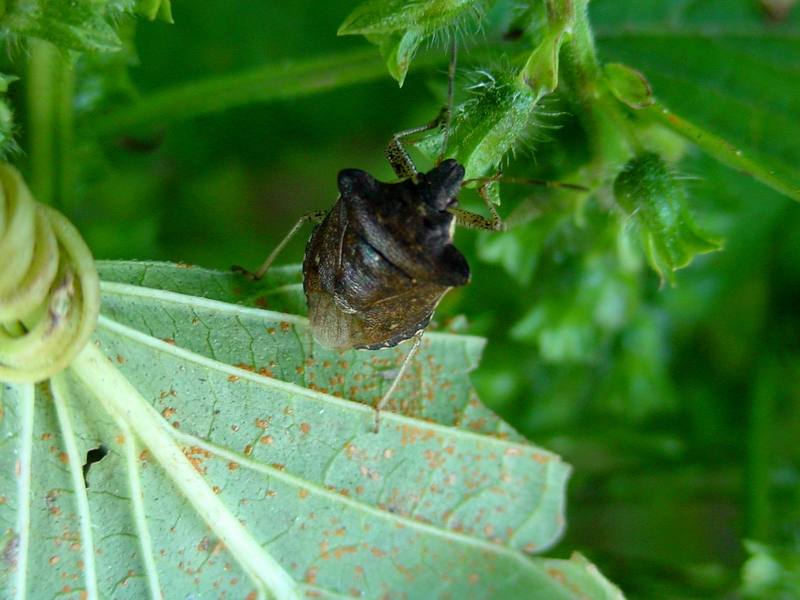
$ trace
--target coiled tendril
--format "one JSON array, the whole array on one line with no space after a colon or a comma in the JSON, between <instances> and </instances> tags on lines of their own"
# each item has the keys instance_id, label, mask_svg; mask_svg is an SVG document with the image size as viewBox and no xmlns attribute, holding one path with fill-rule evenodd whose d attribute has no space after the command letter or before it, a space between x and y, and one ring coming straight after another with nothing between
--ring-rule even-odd
<instances>
[{"instance_id":1,"label":"coiled tendril","mask_svg":"<svg viewBox=\"0 0 800 600\"><path fill-rule=\"evenodd\" d=\"M36 202L17 170L8 164L0 163L0 381L21 383L42 381L65 368L83 347L94 329L99 311L99 282L92 255L78 232L65 217L51 208Z\"/></svg>"}]
</instances>

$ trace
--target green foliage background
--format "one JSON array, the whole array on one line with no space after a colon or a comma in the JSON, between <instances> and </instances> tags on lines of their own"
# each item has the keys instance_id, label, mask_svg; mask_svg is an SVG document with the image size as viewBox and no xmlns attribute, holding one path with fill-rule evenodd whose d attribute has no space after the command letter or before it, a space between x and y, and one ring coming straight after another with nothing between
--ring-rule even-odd
<instances>
[{"instance_id":1,"label":"green foliage background","mask_svg":"<svg viewBox=\"0 0 800 600\"><path fill-rule=\"evenodd\" d=\"M723 251L700 256L669 285L648 269L636 245L616 247L617 215L607 209L610 199L599 193L576 214L547 214L505 234L459 232L457 242L473 266L473 283L450 293L435 316L439 326L485 336L489 341L481 367L472 375L484 402L535 443L557 451L574 467L568 503L568 531L563 548L579 548L632 598L724 598L739 590L760 597L789 598L800 592L797 565L800 552L800 315L800 211L793 201L668 136L659 140L660 148L673 148L695 220L725 247ZM53 201L81 231L98 259L166 259L225 269L233 263L255 266L303 212L330 206L336 198L335 175L341 167L360 167L385 180L393 178L382 151L392 132L430 121L443 102L445 56L440 46L422 51L401 88L388 75L376 49L359 37L336 37L336 30L353 8L353 2L214 2L173 4L174 24L120 19L120 51L85 55L75 65L76 138L57 147L60 185L37 190L36 150L14 154L41 199ZM776 24L754 0L592 0L589 10L601 60L623 62L644 72L663 104L792 176L800 160L800 10ZM523 171L526 176L557 178L569 173L588 152L589 142L564 97L555 96L543 107ZM37 78L19 71L28 48L12 45L1 72L22 76L8 91L23 149L35 147ZM529 40L503 41L501 11L512 3L501 1L461 62L464 71L531 49ZM273 88L227 110L214 110L213 97L227 87L225 76L274 65ZM168 109L126 121L125 107L133 100L199 80L211 83ZM501 212L506 216L532 196L545 207L552 191L505 188ZM103 50L118 43L100 27L88 49ZM281 259L298 263L304 240L294 240ZM308 77L290 66L307 60L324 62ZM291 91L294 83L309 84L302 94ZM70 45L72 29L64 28L63 44Z\"/></svg>"}]
</instances>

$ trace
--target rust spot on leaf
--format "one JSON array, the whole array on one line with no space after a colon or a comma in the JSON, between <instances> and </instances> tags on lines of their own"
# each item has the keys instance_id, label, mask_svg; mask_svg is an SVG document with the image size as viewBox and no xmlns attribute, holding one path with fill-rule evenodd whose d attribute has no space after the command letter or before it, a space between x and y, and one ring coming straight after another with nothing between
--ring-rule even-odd
<instances>
[{"instance_id":1,"label":"rust spot on leaf","mask_svg":"<svg viewBox=\"0 0 800 600\"><path fill-rule=\"evenodd\" d=\"M261 444L267 445L271 445L274 441L272 436L270 435L263 435L259 440Z\"/></svg>"},{"instance_id":2,"label":"rust spot on leaf","mask_svg":"<svg viewBox=\"0 0 800 600\"><path fill-rule=\"evenodd\" d=\"M167 407L162 410L162 416L166 419L168 419L175 415L176 411L177 410L173 407Z\"/></svg>"},{"instance_id":3,"label":"rust spot on leaf","mask_svg":"<svg viewBox=\"0 0 800 600\"><path fill-rule=\"evenodd\" d=\"M427 441L433 438L435 434L432 430L423 429L415 426L405 424L401 426L401 445L406 446L415 443L420 440Z\"/></svg>"},{"instance_id":4,"label":"rust spot on leaf","mask_svg":"<svg viewBox=\"0 0 800 600\"><path fill-rule=\"evenodd\" d=\"M353 554L357 552L357 547L353 545L348 546L341 546L334 549L333 554L336 559L341 559L343 555L349 554Z\"/></svg>"},{"instance_id":5,"label":"rust spot on leaf","mask_svg":"<svg viewBox=\"0 0 800 600\"><path fill-rule=\"evenodd\" d=\"M239 381L239 376L232 374L227 377L227 380L232 383Z\"/></svg>"},{"instance_id":6,"label":"rust spot on leaf","mask_svg":"<svg viewBox=\"0 0 800 600\"><path fill-rule=\"evenodd\" d=\"M318 568L312 567L307 570L305 574L305 579L306 583L313 585L317 583L317 578Z\"/></svg>"},{"instance_id":7,"label":"rust spot on leaf","mask_svg":"<svg viewBox=\"0 0 800 600\"><path fill-rule=\"evenodd\" d=\"M300 428L303 434L307 434L310 432L311 428L310 424L305 422L301 423Z\"/></svg>"}]
</instances>

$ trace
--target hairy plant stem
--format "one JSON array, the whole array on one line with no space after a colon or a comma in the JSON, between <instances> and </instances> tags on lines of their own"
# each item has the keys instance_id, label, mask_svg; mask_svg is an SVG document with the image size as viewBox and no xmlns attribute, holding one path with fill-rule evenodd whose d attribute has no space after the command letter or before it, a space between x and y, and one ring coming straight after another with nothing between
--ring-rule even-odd
<instances>
[{"instance_id":1,"label":"hairy plant stem","mask_svg":"<svg viewBox=\"0 0 800 600\"><path fill-rule=\"evenodd\" d=\"M71 153L74 143L74 128L72 104L74 89L74 73L68 56L51 43L41 40L32 40L27 68L28 148L30 159L30 184L33 192L38 201L58 206L66 206L72 185Z\"/></svg>"},{"instance_id":2,"label":"hairy plant stem","mask_svg":"<svg viewBox=\"0 0 800 600\"><path fill-rule=\"evenodd\" d=\"M571 34L565 41L562 54L560 84L575 106L575 112L581 121L591 146L592 161L589 168L590 187L596 188L616 173L619 167L629 159L638 144L629 123L617 102L605 88L587 13L588 0L574 0L574 20ZM562 0L569 3L573 0Z\"/></svg>"}]
</instances>

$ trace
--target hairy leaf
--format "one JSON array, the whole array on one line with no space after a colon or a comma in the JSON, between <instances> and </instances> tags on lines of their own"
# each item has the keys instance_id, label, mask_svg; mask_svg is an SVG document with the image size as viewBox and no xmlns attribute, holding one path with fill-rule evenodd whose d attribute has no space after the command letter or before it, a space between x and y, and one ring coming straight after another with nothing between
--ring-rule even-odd
<instances>
[{"instance_id":1,"label":"hairy leaf","mask_svg":"<svg viewBox=\"0 0 800 600\"><path fill-rule=\"evenodd\" d=\"M22 0L8 4L5 13L0 19L0 27L13 34L44 39L63 49L103 51L114 51L120 48L120 42L110 22L124 10L129 9L127 2L80 0L66 2L59 0Z\"/></svg>"},{"instance_id":2,"label":"hairy leaf","mask_svg":"<svg viewBox=\"0 0 800 600\"><path fill-rule=\"evenodd\" d=\"M444 0L422 1L394 0L370 0L357 7L345 20L339 29L339 35L358 34L385 34L401 30L420 29L429 35L440 28L454 25L458 20L471 13L481 13L487 0Z\"/></svg>"},{"instance_id":3,"label":"hairy leaf","mask_svg":"<svg viewBox=\"0 0 800 600\"><path fill-rule=\"evenodd\" d=\"M482 14L487 4L486 0L438 0L421 2L417 1L409 2L405 0L369 0L356 8L347 18L338 30L338 35L347 35L358 34L366 36L369 41L378 45L391 75L402 86L411 62L418 49L425 40L444 32L449 36L468 20Z\"/></svg>"}]
</instances>

